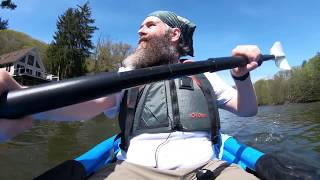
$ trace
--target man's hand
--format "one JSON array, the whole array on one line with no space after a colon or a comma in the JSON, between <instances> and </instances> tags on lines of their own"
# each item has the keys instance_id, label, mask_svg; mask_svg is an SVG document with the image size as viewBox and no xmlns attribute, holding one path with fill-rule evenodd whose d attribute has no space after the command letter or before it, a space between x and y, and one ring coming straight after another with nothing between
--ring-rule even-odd
<instances>
[{"instance_id":1,"label":"man's hand","mask_svg":"<svg viewBox=\"0 0 320 180\"><path fill-rule=\"evenodd\" d=\"M4 119L0 119L0 142L6 141L7 140L23 132L28 129L30 129L32 125L32 121L31 117L25 117L21 119L10 120ZM4 92L17 89L21 89L22 87L7 73L4 69L0 69L0 94L4 93Z\"/></svg>"},{"instance_id":2,"label":"man's hand","mask_svg":"<svg viewBox=\"0 0 320 180\"><path fill-rule=\"evenodd\" d=\"M244 56L248 59L248 63L246 66L242 67L238 67L231 70L232 75L236 77L240 77L253 70L258 67L258 62L257 62L259 59L261 54L260 50L257 46L253 45L242 45L238 46L232 50L232 55L235 56Z\"/></svg>"}]
</instances>

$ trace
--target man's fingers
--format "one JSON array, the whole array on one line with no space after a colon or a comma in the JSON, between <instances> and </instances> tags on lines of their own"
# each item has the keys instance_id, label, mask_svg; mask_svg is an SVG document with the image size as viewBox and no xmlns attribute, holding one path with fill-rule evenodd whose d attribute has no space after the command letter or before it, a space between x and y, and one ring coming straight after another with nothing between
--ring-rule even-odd
<instances>
[{"instance_id":1,"label":"man's fingers","mask_svg":"<svg viewBox=\"0 0 320 180\"><path fill-rule=\"evenodd\" d=\"M249 63L246 65L247 70L250 71L251 71L258 67L258 63L254 61Z\"/></svg>"},{"instance_id":2,"label":"man's fingers","mask_svg":"<svg viewBox=\"0 0 320 180\"><path fill-rule=\"evenodd\" d=\"M8 73L5 69L1 68L0 71L0 94L6 91L14 90L16 89L20 89L21 87Z\"/></svg>"},{"instance_id":3,"label":"man's fingers","mask_svg":"<svg viewBox=\"0 0 320 180\"><path fill-rule=\"evenodd\" d=\"M240 45L238 46L232 50L232 54L233 56L237 56L239 55L244 56L248 58L249 62L256 61L258 60L261 53L259 48L257 46L253 45Z\"/></svg>"}]
</instances>

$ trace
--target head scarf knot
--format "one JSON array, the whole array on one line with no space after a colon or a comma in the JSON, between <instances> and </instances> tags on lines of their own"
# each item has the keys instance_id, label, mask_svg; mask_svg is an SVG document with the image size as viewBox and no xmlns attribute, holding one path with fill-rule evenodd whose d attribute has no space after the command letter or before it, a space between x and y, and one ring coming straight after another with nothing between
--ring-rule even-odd
<instances>
[{"instance_id":1,"label":"head scarf knot","mask_svg":"<svg viewBox=\"0 0 320 180\"><path fill-rule=\"evenodd\" d=\"M162 22L166 23L169 27L174 28L179 28L181 32L180 38L179 41L179 45L181 49L181 56L185 56L188 55L193 56L194 51L193 50L193 34L195 30L196 26L194 23L187 19L176 15L175 13L168 11L156 11L151 13L147 16L154 16L159 18Z\"/></svg>"}]
</instances>

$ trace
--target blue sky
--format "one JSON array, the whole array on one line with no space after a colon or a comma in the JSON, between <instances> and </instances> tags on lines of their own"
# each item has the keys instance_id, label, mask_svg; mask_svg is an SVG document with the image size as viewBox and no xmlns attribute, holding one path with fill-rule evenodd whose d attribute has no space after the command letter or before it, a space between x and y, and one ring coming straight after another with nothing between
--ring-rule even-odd
<instances>
[{"instance_id":1,"label":"blue sky","mask_svg":"<svg viewBox=\"0 0 320 180\"><path fill-rule=\"evenodd\" d=\"M236 45L243 44L255 44L259 46L263 53L267 54L273 43L278 40L282 42L290 65L294 66L301 65L303 60L306 60L314 56L317 51L320 51L320 13L319 9L320 5L320 0L308 0L304 1L298 0L270 0L266 1L248 0L203 0L199 1L191 0L103 0L90 0L90 6L92 9L92 16L96 21L95 25L100 29L94 33L93 43L100 36L104 38L108 38L115 41L121 41L130 44L135 47L137 40L137 29L147 14L156 10L169 10L174 12L193 21L198 26L194 35L195 60L204 60L211 57L229 56L232 50ZM12 0L19 6L13 11L0 9L0 16L9 20L9 28L18 31L26 33L32 37L48 43L52 41L52 36L56 29L56 23L57 19L67 8L71 7L75 8L77 4L83 5L86 0ZM266 62L262 66L251 73L253 81L258 79L271 77L278 71L273 62ZM233 84L228 71L217 73L230 84Z\"/></svg>"}]
</instances>

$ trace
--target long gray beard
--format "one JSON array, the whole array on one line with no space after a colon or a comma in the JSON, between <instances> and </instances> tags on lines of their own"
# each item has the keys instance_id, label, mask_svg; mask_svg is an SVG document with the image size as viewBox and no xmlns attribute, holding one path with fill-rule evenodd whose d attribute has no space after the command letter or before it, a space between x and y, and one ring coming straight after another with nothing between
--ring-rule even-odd
<instances>
[{"instance_id":1,"label":"long gray beard","mask_svg":"<svg viewBox=\"0 0 320 180\"><path fill-rule=\"evenodd\" d=\"M132 67L138 69L138 68L142 68L160 65L167 64L172 64L178 62L178 57L179 59L177 48L171 44L170 40L168 35L165 35L165 37L157 38L159 37L152 37L154 38L148 40L145 48L141 47L136 49L134 53L130 55L123 61L123 65L126 67Z\"/></svg>"}]
</instances>

